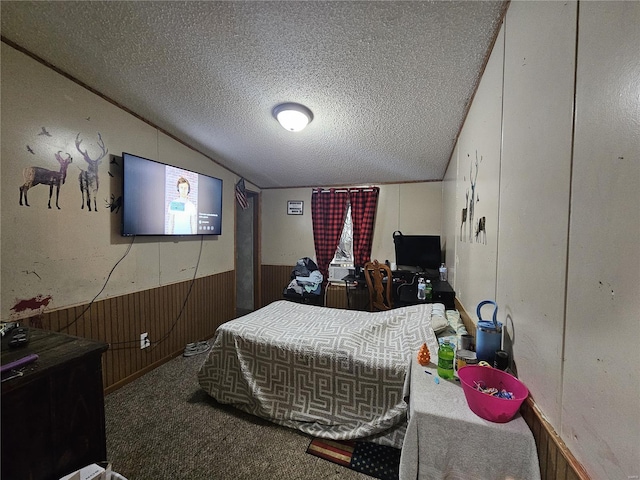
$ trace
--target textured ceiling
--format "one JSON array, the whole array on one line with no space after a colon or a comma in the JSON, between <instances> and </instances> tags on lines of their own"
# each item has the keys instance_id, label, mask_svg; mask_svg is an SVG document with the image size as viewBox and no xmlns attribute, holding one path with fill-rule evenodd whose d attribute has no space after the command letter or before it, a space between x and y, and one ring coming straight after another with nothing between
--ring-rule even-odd
<instances>
[{"instance_id":1,"label":"textured ceiling","mask_svg":"<svg viewBox=\"0 0 640 480\"><path fill-rule=\"evenodd\" d=\"M467 109L507 4L503 1L321 2L212 1L162 2L130 1L30 2L1 1L1 36L79 80L262 188L343 185L436 180L442 179ZM315 118L303 132L286 132L271 115L273 107L282 102L300 102L312 110Z\"/></svg>"}]
</instances>

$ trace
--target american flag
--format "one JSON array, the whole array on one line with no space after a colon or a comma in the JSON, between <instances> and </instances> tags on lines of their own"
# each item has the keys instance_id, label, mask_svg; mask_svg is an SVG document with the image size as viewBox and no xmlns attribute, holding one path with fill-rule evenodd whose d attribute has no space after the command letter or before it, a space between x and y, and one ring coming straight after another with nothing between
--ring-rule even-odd
<instances>
[{"instance_id":1,"label":"american flag","mask_svg":"<svg viewBox=\"0 0 640 480\"><path fill-rule=\"evenodd\" d=\"M245 183L242 177L235 186L235 193L236 199L238 203L243 210L247 209L249 206L246 193Z\"/></svg>"}]
</instances>

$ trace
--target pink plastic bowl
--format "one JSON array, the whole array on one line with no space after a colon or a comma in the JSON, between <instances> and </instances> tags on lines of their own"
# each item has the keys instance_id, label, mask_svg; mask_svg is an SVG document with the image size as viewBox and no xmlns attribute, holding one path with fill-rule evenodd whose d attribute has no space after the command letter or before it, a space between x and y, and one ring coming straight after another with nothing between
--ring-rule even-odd
<instances>
[{"instance_id":1,"label":"pink plastic bowl","mask_svg":"<svg viewBox=\"0 0 640 480\"><path fill-rule=\"evenodd\" d=\"M505 423L510 421L518 411L522 403L527 397L529 393L527 387L519 380L513 376L500 370L486 366L470 365L460 369L458 373L469 408L477 415L486 420L497 423ZM486 389L494 387L500 390L505 390L513 393L514 399L506 399L489 395L476 389L474 382L483 382Z\"/></svg>"}]
</instances>

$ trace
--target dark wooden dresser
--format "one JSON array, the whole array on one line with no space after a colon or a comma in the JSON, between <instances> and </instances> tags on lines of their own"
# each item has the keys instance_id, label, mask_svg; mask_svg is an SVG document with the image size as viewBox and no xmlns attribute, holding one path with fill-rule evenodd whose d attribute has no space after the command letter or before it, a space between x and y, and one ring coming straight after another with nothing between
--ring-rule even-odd
<instances>
[{"instance_id":1,"label":"dark wooden dresser","mask_svg":"<svg viewBox=\"0 0 640 480\"><path fill-rule=\"evenodd\" d=\"M30 354L38 354L38 360L23 367L22 376L3 381L1 385L1 475L3 480L56 480L65 475L88 464L107 460L101 358L102 353L108 349L108 344L59 333L30 328L30 341L27 346L16 348L2 348L1 363L5 365Z\"/></svg>"}]
</instances>

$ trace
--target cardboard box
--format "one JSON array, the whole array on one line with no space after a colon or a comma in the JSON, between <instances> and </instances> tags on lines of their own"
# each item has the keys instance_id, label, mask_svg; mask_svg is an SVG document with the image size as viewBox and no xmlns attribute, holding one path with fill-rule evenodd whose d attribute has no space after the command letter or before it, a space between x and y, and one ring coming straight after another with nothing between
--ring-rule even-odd
<instances>
[{"instance_id":1,"label":"cardboard box","mask_svg":"<svg viewBox=\"0 0 640 480\"><path fill-rule=\"evenodd\" d=\"M92 464L84 467L72 473L61 478L60 480L111 480L111 463L104 463L103 466L96 464Z\"/></svg>"}]
</instances>

